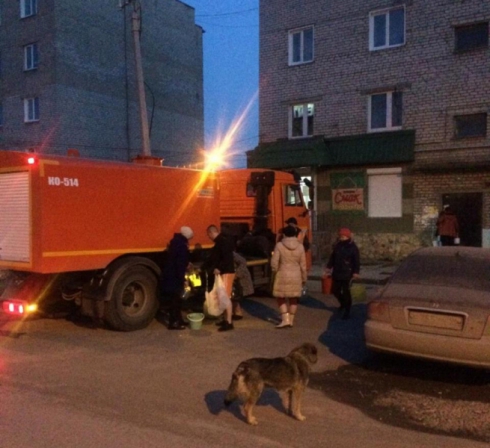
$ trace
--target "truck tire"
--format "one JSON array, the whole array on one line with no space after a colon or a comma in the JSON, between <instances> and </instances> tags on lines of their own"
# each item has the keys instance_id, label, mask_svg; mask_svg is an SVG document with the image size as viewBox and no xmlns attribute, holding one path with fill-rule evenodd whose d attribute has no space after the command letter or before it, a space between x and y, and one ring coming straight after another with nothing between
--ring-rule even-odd
<instances>
[{"instance_id":1,"label":"truck tire","mask_svg":"<svg viewBox=\"0 0 490 448\"><path fill-rule=\"evenodd\" d=\"M104 318L108 325L113 329L121 331L133 331L147 327L154 318L158 309L157 284L157 277L149 268L141 265L136 265L122 271L115 280L114 286L110 300L105 303Z\"/></svg>"}]
</instances>

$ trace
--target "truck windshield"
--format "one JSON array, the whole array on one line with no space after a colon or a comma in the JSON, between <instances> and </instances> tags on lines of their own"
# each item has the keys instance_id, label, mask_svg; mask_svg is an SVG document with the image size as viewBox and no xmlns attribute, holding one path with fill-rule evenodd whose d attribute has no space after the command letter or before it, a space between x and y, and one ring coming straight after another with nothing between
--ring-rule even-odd
<instances>
[{"instance_id":1,"label":"truck windshield","mask_svg":"<svg viewBox=\"0 0 490 448\"><path fill-rule=\"evenodd\" d=\"M304 206L302 196L300 191L300 187L297 185L285 185L285 192L284 196L285 200L285 205L288 206L293 206L302 207Z\"/></svg>"}]
</instances>

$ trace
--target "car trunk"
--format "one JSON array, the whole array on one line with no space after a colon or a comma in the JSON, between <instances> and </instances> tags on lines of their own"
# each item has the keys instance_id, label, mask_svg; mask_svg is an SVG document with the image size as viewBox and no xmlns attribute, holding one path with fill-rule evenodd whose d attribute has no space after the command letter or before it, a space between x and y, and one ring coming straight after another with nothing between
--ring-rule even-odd
<instances>
[{"instance_id":1,"label":"car trunk","mask_svg":"<svg viewBox=\"0 0 490 448\"><path fill-rule=\"evenodd\" d=\"M474 339L481 339L489 314L490 306L490 292L477 291L460 288L439 286L391 284L384 291L382 297L389 300L391 324L394 328L413 331Z\"/></svg>"}]
</instances>

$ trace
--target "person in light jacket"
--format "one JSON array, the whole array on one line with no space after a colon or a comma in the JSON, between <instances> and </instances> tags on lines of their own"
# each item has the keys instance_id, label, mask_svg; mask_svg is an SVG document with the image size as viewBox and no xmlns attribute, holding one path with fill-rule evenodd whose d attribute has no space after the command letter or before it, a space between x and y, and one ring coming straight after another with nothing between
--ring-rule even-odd
<instances>
[{"instance_id":1,"label":"person in light jacket","mask_svg":"<svg viewBox=\"0 0 490 448\"><path fill-rule=\"evenodd\" d=\"M303 285L307 282L307 278L306 259L304 246L296 236L296 229L290 226L286 226L283 231L284 235L281 241L276 244L271 262L271 266L275 276L273 287L273 296L277 298L278 305L281 316L281 322L275 327L278 329L289 328L293 326L294 318L297 311L299 298L301 295Z\"/></svg>"}]
</instances>

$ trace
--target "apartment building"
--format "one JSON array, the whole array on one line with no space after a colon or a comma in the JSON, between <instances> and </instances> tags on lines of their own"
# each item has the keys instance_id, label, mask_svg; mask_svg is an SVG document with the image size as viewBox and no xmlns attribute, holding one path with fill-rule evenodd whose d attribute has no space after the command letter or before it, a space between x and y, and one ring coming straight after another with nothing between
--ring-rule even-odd
<instances>
[{"instance_id":1,"label":"apartment building","mask_svg":"<svg viewBox=\"0 0 490 448\"><path fill-rule=\"evenodd\" d=\"M195 24L194 9L177 0L141 0L137 1L101 0L19 0L0 2L0 149L26 150L62 154L73 148L83 157L123 160L130 160L142 151L131 18L134 7L141 7L142 27L140 37L152 156L164 158L166 165L182 165L197 162L204 144L203 75L202 29Z\"/></svg>"},{"instance_id":2,"label":"apartment building","mask_svg":"<svg viewBox=\"0 0 490 448\"><path fill-rule=\"evenodd\" d=\"M490 247L490 143L489 132L490 92L490 61L489 38L490 2L479 0L296 0L262 0L260 4L260 81L259 114L260 138L258 147L248 153L248 166L296 170L303 176L311 176L315 187L313 222L320 256L326 256L339 226L351 227L364 259L399 259L419 246L432 244L437 216L443 205L450 204L459 218L461 245Z\"/></svg>"}]
</instances>

